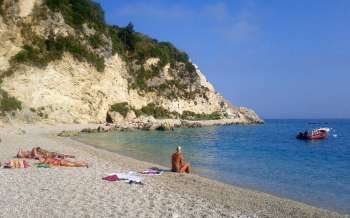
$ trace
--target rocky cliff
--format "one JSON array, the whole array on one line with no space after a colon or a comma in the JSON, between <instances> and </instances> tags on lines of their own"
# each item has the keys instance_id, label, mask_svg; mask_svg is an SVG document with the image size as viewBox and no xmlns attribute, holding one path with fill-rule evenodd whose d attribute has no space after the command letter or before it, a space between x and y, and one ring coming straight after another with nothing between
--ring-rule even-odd
<instances>
[{"instance_id":1,"label":"rocky cliff","mask_svg":"<svg viewBox=\"0 0 350 218\"><path fill-rule=\"evenodd\" d=\"M131 23L126 27L110 26L105 23L103 12L98 4L87 0L0 0L0 113L3 121L12 119L31 122L88 123L137 121L146 119L201 120L228 120L232 123L258 123L263 122L252 110L233 106L221 96L206 79L197 66L192 63L186 53L178 50L171 43L158 41L135 31Z\"/></svg>"}]
</instances>

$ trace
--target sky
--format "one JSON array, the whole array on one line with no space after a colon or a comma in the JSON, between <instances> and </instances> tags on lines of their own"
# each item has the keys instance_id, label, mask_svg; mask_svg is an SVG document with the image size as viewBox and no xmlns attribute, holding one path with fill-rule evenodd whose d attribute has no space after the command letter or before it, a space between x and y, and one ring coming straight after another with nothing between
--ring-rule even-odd
<instances>
[{"instance_id":1,"label":"sky","mask_svg":"<svg viewBox=\"0 0 350 218\"><path fill-rule=\"evenodd\" d=\"M146 34L161 41L169 41L182 50L188 53L193 63L197 64L208 79L220 93L237 106L244 106L254 109L262 118L350 118L350 0L239 0L130 0L126 1L116 0L95 0L102 6L105 11L107 23L125 27L130 21L134 24L135 30Z\"/></svg>"}]
</instances>

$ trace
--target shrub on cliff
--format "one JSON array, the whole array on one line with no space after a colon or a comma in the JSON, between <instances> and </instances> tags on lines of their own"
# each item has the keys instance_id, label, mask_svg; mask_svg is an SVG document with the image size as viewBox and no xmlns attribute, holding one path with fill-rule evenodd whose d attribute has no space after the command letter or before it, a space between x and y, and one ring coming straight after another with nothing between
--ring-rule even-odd
<instances>
[{"instance_id":1,"label":"shrub on cliff","mask_svg":"<svg viewBox=\"0 0 350 218\"><path fill-rule=\"evenodd\" d=\"M22 103L15 98L14 97L10 97L6 91L0 90L0 110L2 113L7 112L18 110L21 110L22 108Z\"/></svg>"},{"instance_id":2,"label":"shrub on cliff","mask_svg":"<svg viewBox=\"0 0 350 218\"><path fill-rule=\"evenodd\" d=\"M128 104L127 102L123 102L114 104L110 107L110 111L118 112L119 113L125 118L127 115L129 111L134 111L136 116L138 117L143 116L152 116L157 119L175 119L180 118L186 120L218 120L223 118L223 115L219 112L214 112L209 114L201 113L201 114L190 111L184 111L181 115L178 113L174 111L170 111L161 106L157 105L153 103L150 103L140 109L136 109Z\"/></svg>"},{"instance_id":3,"label":"shrub on cliff","mask_svg":"<svg viewBox=\"0 0 350 218\"><path fill-rule=\"evenodd\" d=\"M120 113L124 118L126 117L130 109L130 108L127 102L121 102L123 103L118 103L111 105L110 110L116 112Z\"/></svg>"},{"instance_id":4,"label":"shrub on cliff","mask_svg":"<svg viewBox=\"0 0 350 218\"><path fill-rule=\"evenodd\" d=\"M94 66L98 71L102 72L105 66L104 63L104 58L95 54L87 49L80 41L70 36L66 37L62 37L60 36L55 39L52 36L45 40L39 37L35 37L33 41L33 45L27 44L23 46L21 51L16 54L11 60L12 64L19 63L32 64L36 66L43 67L47 66L49 62L62 58L64 52L68 52L72 54L74 58L80 61L86 61Z\"/></svg>"},{"instance_id":5,"label":"shrub on cliff","mask_svg":"<svg viewBox=\"0 0 350 218\"><path fill-rule=\"evenodd\" d=\"M135 33L133 24L130 22L125 28L121 28L118 33L118 36L124 44L124 46L129 52L134 51L136 44L136 42L137 38Z\"/></svg>"},{"instance_id":6,"label":"shrub on cliff","mask_svg":"<svg viewBox=\"0 0 350 218\"><path fill-rule=\"evenodd\" d=\"M179 50L169 42L158 42L158 41L140 33L134 31L133 23L129 23L125 28L115 26L109 27L109 34L111 38L113 47L113 54L117 53L121 55L128 64L129 72L132 79L130 81L130 88L137 89L143 91L152 91L153 88L147 86L147 80L159 76L161 71L166 64L170 64L172 68L177 68L177 71L181 71L180 74L185 76L180 79L188 79L191 84L198 78L195 67L191 63L187 54ZM146 71L142 66L148 58L158 58L159 62ZM185 97L189 95L181 95L185 90L180 90L181 86L168 87L169 88L176 89L175 93L182 97ZM184 67L177 67L177 63L182 63ZM134 64L141 66L135 70Z\"/></svg>"},{"instance_id":7,"label":"shrub on cliff","mask_svg":"<svg viewBox=\"0 0 350 218\"><path fill-rule=\"evenodd\" d=\"M40 49L35 48L29 45L24 45L22 48L22 50L16 54L12 60L18 63L33 63L41 66L47 62L43 60L43 55L42 57Z\"/></svg>"},{"instance_id":8,"label":"shrub on cliff","mask_svg":"<svg viewBox=\"0 0 350 218\"><path fill-rule=\"evenodd\" d=\"M98 55L88 49L78 40L73 37L58 37L54 42L55 48L62 49L62 50L70 52L75 58L81 61L86 61L94 66L97 70L101 72L104 71L104 66L105 68L104 61L104 57Z\"/></svg>"},{"instance_id":9,"label":"shrub on cliff","mask_svg":"<svg viewBox=\"0 0 350 218\"><path fill-rule=\"evenodd\" d=\"M3 15L4 14L3 7L2 9L3 5L3 0L0 0L0 15Z\"/></svg>"},{"instance_id":10,"label":"shrub on cliff","mask_svg":"<svg viewBox=\"0 0 350 218\"><path fill-rule=\"evenodd\" d=\"M214 112L210 114L206 114L204 113L198 114L191 111L184 111L181 116L182 119L189 120L218 120L223 118L222 114L219 112Z\"/></svg>"},{"instance_id":11,"label":"shrub on cliff","mask_svg":"<svg viewBox=\"0 0 350 218\"><path fill-rule=\"evenodd\" d=\"M107 29L109 29L109 34L111 38L112 44L112 53L113 55L117 53L123 57L125 57L125 48L124 44L119 36L119 30L120 30L118 26L111 26Z\"/></svg>"},{"instance_id":12,"label":"shrub on cliff","mask_svg":"<svg viewBox=\"0 0 350 218\"><path fill-rule=\"evenodd\" d=\"M139 110L135 110L135 113L137 117L141 116L142 115L152 116L157 119L176 118L180 115L176 112L172 111L170 111L161 106L159 106L153 103L149 103L149 104L143 107Z\"/></svg>"},{"instance_id":13,"label":"shrub on cliff","mask_svg":"<svg viewBox=\"0 0 350 218\"><path fill-rule=\"evenodd\" d=\"M100 72L104 71L104 57L90 49L88 45L95 49L105 45L100 35L105 32L107 26L104 19L104 13L99 4L96 3L89 0L45 0L47 7L52 11L61 13L66 23L80 32L82 28L82 24L86 23L97 31L97 33L83 40L79 37L72 35L64 37L59 35L57 36L50 34L48 38L44 38L34 33L30 24L22 24L21 34L25 40L25 44L20 52L12 58L12 64L18 63L31 64L40 67L45 67L50 62L62 58L64 52L68 52L74 56L78 61L86 61L95 67ZM42 7L40 8L36 7L36 14L47 10ZM47 19L47 12L45 16L40 16L35 18ZM85 40L88 44L84 43Z\"/></svg>"},{"instance_id":14,"label":"shrub on cliff","mask_svg":"<svg viewBox=\"0 0 350 218\"><path fill-rule=\"evenodd\" d=\"M95 29L100 31L105 30L106 26L105 22L104 13L100 5L99 4L89 0L45 0L46 4L50 10L56 12L60 12L63 16L66 23L77 28L81 28L83 23L87 23Z\"/></svg>"}]
</instances>

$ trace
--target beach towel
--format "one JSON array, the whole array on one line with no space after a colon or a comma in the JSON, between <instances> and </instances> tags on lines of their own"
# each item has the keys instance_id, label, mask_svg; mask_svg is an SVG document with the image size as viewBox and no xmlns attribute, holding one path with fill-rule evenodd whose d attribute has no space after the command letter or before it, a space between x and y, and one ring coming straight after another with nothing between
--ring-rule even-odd
<instances>
[{"instance_id":1,"label":"beach towel","mask_svg":"<svg viewBox=\"0 0 350 218\"><path fill-rule=\"evenodd\" d=\"M154 169L150 168L152 169L148 169L144 171L140 172L141 174L151 176L157 176L162 175L163 171L158 169Z\"/></svg>"},{"instance_id":2,"label":"beach towel","mask_svg":"<svg viewBox=\"0 0 350 218\"><path fill-rule=\"evenodd\" d=\"M129 172L123 173L114 173L110 174L107 176L102 179L109 181L110 180L106 180L109 179L119 178L118 179L114 181L123 180L130 184L143 184L143 178L139 176L138 172L130 171ZM106 178L107 179L103 179L105 178ZM116 177L113 177L114 176Z\"/></svg>"},{"instance_id":3,"label":"beach towel","mask_svg":"<svg viewBox=\"0 0 350 218\"><path fill-rule=\"evenodd\" d=\"M52 167L48 164L44 163L38 163L36 164L37 168L50 168Z\"/></svg>"},{"instance_id":4,"label":"beach towel","mask_svg":"<svg viewBox=\"0 0 350 218\"><path fill-rule=\"evenodd\" d=\"M119 179L117 175L111 175L107 176L102 178L102 179L110 182L116 181L120 180Z\"/></svg>"},{"instance_id":5,"label":"beach towel","mask_svg":"<svg viewBox=\"0 0 350 218\"><path fill-rule=\"evenodd\" d=\"M142 178L137 174L139 173L132 171L130 171L126 173L116 173L116 174L120 180L128 180L129 182L132 181L138 183L142 182Z\"/></svg>"}]
</instances>

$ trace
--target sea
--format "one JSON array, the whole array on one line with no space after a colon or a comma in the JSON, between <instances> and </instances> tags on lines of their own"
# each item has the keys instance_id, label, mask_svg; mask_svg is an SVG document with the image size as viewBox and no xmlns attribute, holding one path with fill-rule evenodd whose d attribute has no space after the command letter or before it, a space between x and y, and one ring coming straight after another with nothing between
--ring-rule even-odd
<instances>
[{"instance_id":1,"label":"sea","mask_svg":"<svg viewBox=\"0 0 350 218\"><path fill-rule=\"evenodd\" d=\"M135 131L100 133L81 135L78 139L100 148L141 160L165 166L170 167L170 157L177 145L182 145L186 161L190 162L193 167L194 173L229 184L251 189L298 201L337 212L350 214L350 119L331 119L313 120L309 119L297 120L275 119L273 120L266 120L264 125L217 126L200 128L180 128L170 132L162 131ZM316 141L304 141L295 139L298 132L327 126L331 131L328 139Z\"/></svg>"}]
</instances>

